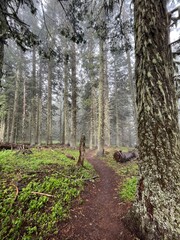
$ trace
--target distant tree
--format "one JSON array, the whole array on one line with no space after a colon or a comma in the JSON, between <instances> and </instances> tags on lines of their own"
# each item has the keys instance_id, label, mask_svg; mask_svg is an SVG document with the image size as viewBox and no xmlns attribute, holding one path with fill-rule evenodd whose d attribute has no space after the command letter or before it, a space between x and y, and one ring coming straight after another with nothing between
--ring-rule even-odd
<instances>
[{"instance_id":1,"label":"distant tree","mask_svg":"<svg viewBox=\"0 0 180 240\"><path fill-rule=\"evenodd\" d=\"M3 70L2 72L4 57L4 47L7 42L7 39L11 38L15 40L18 45L24 50L28 47L29 47L33 46L35 42L38 43L36 35L31 32L28 25L24 23L24 21L20 18L18 14L20 7L24 4L28 6L31 11L33 15L36 11L33 0L0 0L0 23L1 21L0 28L0 81L3 76ZM1 86L1 82L0 82L0 86Z\"/></svg>"},{"instance_id":2,"label":"distant tree","mask_svg":"<svg viewBox=\"0 0 180 240\"><path fill-rule=\"evenodd\" d=\"M65 40L66 42L64 44L63 64L63 72L64 70L63 77L64 88L63 99L63 133L62 142L63 144L67 144L69 139L68 138L68 106L68 87L69 83L68 78L68 68L69 56L67 47L67 41Z\"/></svg>"},{"instance_id":3,"label":"distant tree","mask_svg":"<svg viewBox=\"0 0 180 240\"><path fill-rule=\"evenodd\" d=\"M71 145L72 147L76 147L76 139L77 121L77 87L76 64L76 45L73 41L71 44L71 79L72 97L71 115Z\"/></svg>"},{"instance_id":4,"label":"distant tree","mask_svg":"<svg viewBox=\"0 0 180 240\"><path fill-rule=\"evenodd\" d=\"M32 54L32 71L31 88L31 109L30 107L31 115L31 119L30 130L31 128L30 135L31 135L30 140L31 138L30 144L33 145L36 143L36 134L37 120L36 116L37 110L37 78L36 61L36 48L34 44Z\"/></svg>"},{"instance_id":5,"label":"distant tree","mask_svg":"<svg viewBox=\"0 0 180 240\"><path fill-rule=\"evenodd\" d=\"M23 77L20 74L21 71L18 66L17 70L15 80L16 78L15 83L15 92L13 108L12 120L11 125L10 142L10 143L14 143L17 135L17 118L18 110L19 94L21 77Z\"/></svg>"}]
</instances>

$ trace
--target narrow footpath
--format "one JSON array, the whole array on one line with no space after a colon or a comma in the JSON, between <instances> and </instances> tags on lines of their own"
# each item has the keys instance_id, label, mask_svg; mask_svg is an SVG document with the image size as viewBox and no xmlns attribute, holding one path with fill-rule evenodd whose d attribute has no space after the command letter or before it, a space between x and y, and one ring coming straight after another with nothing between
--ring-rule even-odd
<instances>
[{"instance_id":1,"label":"narrow footpath","mask_svg":"<svg viewBox=\"0 0 180 240\"><path fill-rule=\"evenodd\" d=\"M129 205L121 202L118 196L117 190L120 179L118 175L109 167L102 161L93 156L93 152L89 151L86 155L86 159L93 165L99 177L94 183L87 184L84 191L82 195L82 205L74 206L71 211L70 219L60 230L58 239L63 240L134 240L135 238L125 227L122 222L122 218L124 217L128 210Z\"/></svg>"}]
</instances>

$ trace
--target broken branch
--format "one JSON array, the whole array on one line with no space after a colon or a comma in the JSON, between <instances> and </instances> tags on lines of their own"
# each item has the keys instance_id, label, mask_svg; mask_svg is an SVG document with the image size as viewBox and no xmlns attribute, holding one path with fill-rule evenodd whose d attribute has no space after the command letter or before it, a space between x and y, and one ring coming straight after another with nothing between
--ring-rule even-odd
<instances>
[{"instance_id":1,"label":"broken branch","mask_svg":"<svg viewBox=\"0 0 180 240\"><path fill-rule=\"evenodd\" d=\"M50 197L54 197L54 195L46 194L47 193L35 192L34 191L30 193L32 193L32 194L45 196Z\"/></svg>"}]
</instances>

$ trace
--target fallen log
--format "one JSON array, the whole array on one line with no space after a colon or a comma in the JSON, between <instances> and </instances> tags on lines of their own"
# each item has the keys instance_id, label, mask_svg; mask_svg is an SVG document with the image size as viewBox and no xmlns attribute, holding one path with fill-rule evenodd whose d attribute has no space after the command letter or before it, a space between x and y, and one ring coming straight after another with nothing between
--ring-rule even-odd
<instances>
[{"instance_id":1,"label":"fallen log","mask_svg":"<svg viewBox=\"0 0 180 240\"><path fill-rule=\"evenodd\" d=\"M9 143L0 143L0 151L6 150L10 150L19 149L17 150L24 149L28 149L29 147L29 146L21 144L17 144L11 143L13 144Z\"/></svg>"},{"instance_id":2,"label":"fallen log","mask_svg":"<svg viewBox=\"0 0 180 240\"><path fill-rule=\"evenodd\" d=\"M124 152L124 153L120 150L121 151L116 151L113 156L114 159L118 162L124 163L125 162L129 161L133 159L136 159L138 157L138 153L134 152Z\"/></svg>"}]
</instances>

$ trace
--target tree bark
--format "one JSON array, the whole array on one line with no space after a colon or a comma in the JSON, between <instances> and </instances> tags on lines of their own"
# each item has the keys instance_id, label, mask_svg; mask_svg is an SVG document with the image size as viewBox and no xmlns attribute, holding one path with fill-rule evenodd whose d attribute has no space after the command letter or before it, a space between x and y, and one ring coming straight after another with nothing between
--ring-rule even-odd
<instances>
[{"instance_id":1,"label":"tree bark","mask_svg":"<svg viewBox=\"0 0 180 240\"><path fill-rule=\"evenodd\" d=\"M135 20L135 35L136 65L135 69L137 92L138 131L139 143L139 165L140 177L138 187L137 198L133 210L135 219L134 226L141 239L152 240L176 240L180 239L180 222L178 204L180 191L179 186L180 173L179 168L179 162L180 156L178 143L179 139L179 135L175 89L173 80L172 61L171 52L169 46L169 39L167 13L165 7L165 1L160 0L148 1L135 0L134 4Z\"/></svg>"}]
</instances>

